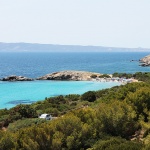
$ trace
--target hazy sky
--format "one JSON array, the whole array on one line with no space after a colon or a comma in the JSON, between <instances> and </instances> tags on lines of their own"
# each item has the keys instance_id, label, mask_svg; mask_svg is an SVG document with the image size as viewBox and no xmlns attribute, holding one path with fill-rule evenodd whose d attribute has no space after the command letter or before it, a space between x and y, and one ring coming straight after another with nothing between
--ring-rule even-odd
<instances>
[{"instance_id":1,"label":"hazy sky","mask_svg":"<svg viewBox=\"0 0 150 150\"><path fill-rule=\"evenodd\" d=\"M102 46L125 47L141 47L150 48L150 0L0 0L0 42L19 42L42 43L54 44L81 45L97 45Z\"/></svg>"}]
</instances>

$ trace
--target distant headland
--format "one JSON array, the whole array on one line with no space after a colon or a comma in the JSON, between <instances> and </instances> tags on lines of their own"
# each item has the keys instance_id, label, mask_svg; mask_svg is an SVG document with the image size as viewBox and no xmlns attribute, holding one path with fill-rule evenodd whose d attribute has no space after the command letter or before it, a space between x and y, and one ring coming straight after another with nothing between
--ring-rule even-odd
<instances>
[{"instance_id":1,"label":"distant headland","mask_svg":"<svg viewBox=\"0 0 150 150\"><path fill-rule=\"evenodd\" d=\"M141 66L150 66L150 55L146 56L144 58L140 59L141 64L142 62Z\"/></svg>"},{"instance_id":2,"label":"distant headland","mask_svg":"<svg viewBox=\"0 0 150 150\"><path fill-rule=\"evenodd\" d=\"M47 44L29 43L6 43L0 42L0 52L143 52L147 51L146 52L150 51L150 48L140 48L142 47L136 48L125 48L113 47L95 46L91 46L73 45L63 45Z\"/></svg>"}]
</instances>

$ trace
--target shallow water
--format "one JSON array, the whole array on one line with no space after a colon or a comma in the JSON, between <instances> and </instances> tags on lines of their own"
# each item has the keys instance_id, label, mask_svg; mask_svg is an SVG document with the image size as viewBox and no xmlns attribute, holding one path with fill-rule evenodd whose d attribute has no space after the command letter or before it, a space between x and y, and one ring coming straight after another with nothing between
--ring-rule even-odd
<instances>
[{"instance_id":1,"label":"shallow water","mask_svg":"<svg viewBox=\"0 0 150 150\"><path fill-rule=\"evenodd\" d=\"M81 94L87 91L92 90L98 90L106 88L109 88L118 85L120 85L120 83L116 82L104 82L80 81L26 81L24 82L0 82L0 108L10 108L18 104L22 103L27 104L35 102L39 100L44 100L46 96L47 97L55 96L59 95L76 94Z\"/></svg>"}]
</instances>

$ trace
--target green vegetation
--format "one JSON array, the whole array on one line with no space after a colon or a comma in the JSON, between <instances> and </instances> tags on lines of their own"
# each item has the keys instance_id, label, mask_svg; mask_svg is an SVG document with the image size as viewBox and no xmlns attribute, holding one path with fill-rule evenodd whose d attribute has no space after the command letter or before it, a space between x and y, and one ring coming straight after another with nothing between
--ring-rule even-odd
<instances>
[{"instance_id":1,"label":"green vegetation","mask_svg":"<svg viewBox=\"0 0 150 150\"><path fill-rule=\"evenodd\" d=\"M97 75L93 74L89 77L93 78L97 78Z\"/></svg>"},{"instance_id":2,"label":"green vegetation","mask_svg":"<svg viewBox=\"0 0 150 150\"><path fill-rule=\"evenodd\" d=\"M64 96L61 95L56 97L46 98L42 101L29 105L19 105L8 110L4 109L0 110L0 124L1 128L0 133L0 150L75 150L144 150L149 150L150 148L150 99L150 83L149 85L150 78L149 73L137 73L133 76L146 82L132 83L98 91L90 91L80 95L72 94ZM53 116L57 116L57 119L51 121L47 121L43 119L39 119L38 115L42 113L49 113Z\"/></svg>"},{"instance_id":3,"label":"green vegetation","mask_svg":"<svg viewBox=\"0 0 150 150\"><path fill-rule=\"evenodd\" d=\"M90 150L141 150L142 148L142 144L140 143L128 141L119 137L110 137L103 140L100 140L94 144L93 148Z\"/></svg>"},{"instance_id":4,"label":"green vegetation","mask_svg":"<svg viewBox=\"0 0 150 150\"><path fill-rule=\"evenodd\" d=\"M150 83L150 72L142 72L144 73L140 72L136 72L138 73L133 74L133 77L138 80L143 81L149 83Z\"/></svg>"},{"instance_id":5,"label":"green vegetation","mask_svg":"<svg viewBox=\"0 0 150 150\"><path fill-rule=\"evenodd\" d=\"M96 96L95 92L91 91L87 91L89 92L85 92L81 97L81 100L85 101L94 102L96 100Z\"/></svg>"},{"instance_id":6,"label":"green vegetation","mask_svg":"<svg viewBox=\"0 0 150 150\"><path fill-rule=\"evenodd\" d=\"M132 78L132 77L140 81L144 81L145 82L150 83L150 72L138 72L134 74L120 73L115 73L114 72L113 77L118 77L123 78L121 77L126 78L128 78L126 79L131 78Z\"/></svg>"},{"instance_id":7,"label":"green vegetation","mask_svg":"<svg viewBox=\"0 0 150 150\"><path fill-rule=\"evenodd\" d=\"M32 126L34 124L40 124L46 122L44 119L34 118L30 118L32 119L24 119L18 120L12 123L10 123L7 129L9 131L14 131L12 132L17 131L22 128Z\"/></svg>"},{"instance_id":8,"label":"green vegetation","mask_svg":"<svg viewBox=\"0 0 150 150\"><path fill-rule=\"evenodd\" d=\"M104 75L99 76L99 78L109 78L111 77L107 74L102 74Z\"/></svg>"},{"instance_id":9,"label":"green vegetation","mask_svg":"<svg viewBox=\"0 0 150 150\"><path fill-rule=\"evenodd\" d=\"M114 72L113 77L126 78L128 79L129 78L133 77L133 74L121 73L115 73Z\"/></svg>"}]
</instances>

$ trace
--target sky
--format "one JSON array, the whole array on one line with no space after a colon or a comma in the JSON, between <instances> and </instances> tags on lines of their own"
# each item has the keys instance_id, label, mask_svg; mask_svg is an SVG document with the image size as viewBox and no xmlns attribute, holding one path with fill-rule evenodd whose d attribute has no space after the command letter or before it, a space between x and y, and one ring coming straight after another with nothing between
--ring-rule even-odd
<instances>
[{"instance_id":1,"label":"sky","mask_svg":"<svg viewBox=\"0 0 150 150\"><path fill-rule=\"evenodd\" d=\"M35 43L52 44L75 45L89 45L98 46L121 47L126 47L135 48L137 47L150 48L150 0L0 0L0 42L14 42L12 43L19 42Z\"/></svg>"}]
</instances>

